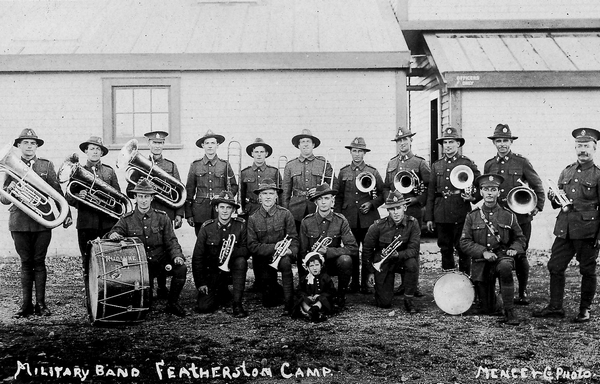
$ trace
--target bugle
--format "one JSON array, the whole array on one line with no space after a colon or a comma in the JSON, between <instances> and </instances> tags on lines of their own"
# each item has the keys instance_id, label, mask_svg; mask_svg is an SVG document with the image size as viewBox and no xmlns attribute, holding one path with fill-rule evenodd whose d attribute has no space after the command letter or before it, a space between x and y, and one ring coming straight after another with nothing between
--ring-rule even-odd
<instances>
[{"instance_id":1,"label":"bugle","mask_svg":"<svg viewBox=\"0 0 600 384\"><path fill-rule=\"evenodd\" d=\"M228 166L226 172L227 190L233 194L231 188L231 184L229 172L230 165L238 182L238 184L242 182L241 178L242 162L242 149L241 145L239 141L232 141L228 143L227 152L227 158ZM238 192L236 195L236 203L241 206L240 199L240 195ZM232 159L236 160L233 166L232 164Z\"/></svg>"},{"instance_id":2,"label":"bugle","mask_svg":"<svg viewBox=\"0 0 600 384\"><path fill-rule=\"evenodd\" d=\"M275 269L278 269L278 265L281 259L285 254L289 248L291 244L292 240L287 234L283 240L281 241L283 241L277 248L276 246L275 252L272 258L272 260L268 265Z\"/></svg>"},{"instance_id":3,"label":"bugle","mask_svg":"<svg viewBox=\"0 0 600 384\"><path fill-rule=\"evenodd\" d=\"M414 191L415 194L421 194L423 189L419 187L422 183L420 179L414 170L406 171L408 170L398 171L394 177L393 183L396 190L403 194L406 194Z\"/></svg>"},{"instance_id":4,"label":"bugle","mask_svg":"<svg viewBox=\"0 0 600 384\"><path fill-rule=\"evenodd\" d=\"M9 201L38 223L48 228L53 228L63 223L69 212L69 207L66 199L46 182L28 166L21 160L20 156L16 154L13 146L10 143L0 150L0 196Z\"/></svg>"},{"instance_id":5,"label":"bugle","mask_svg":"<svg viewBox=\"0 0 600 384\"><path fill-rule=\"evenodd\" d=\"M125 195L98 177L96 173L90 172L79 164L79 156L75 153L66 159L57 172L59 182L63 183L68 182L65 193L69 197L89 206L94 209L117 219L133 209L130 199ZM81 190L86 192L82 198L80 195Z\"/></svg>"},{"instance_id":6,"label":"bugle","mask_svg":"<svg viewBox=\"0 0 600 384\"><path fill-rule=\"evenodd\" d=\"M381 259L379 262L373 263L373 267L377 272L381 272L381 268L383 263L401 246L402 242L400 239L402 235L398 234L387 247L382 250L381 255Z\"/></svg>"},{"instance_id":7,"label":"bugle","mask_svg":"<svg viewBox=\"0 0 600 384\"><path fill-rule=\"evenodd\" d=\"M219 264L218 268L225 272L231 271L228 265L233 251L236 240L236 236L233 234L229 234L228 238L224 241L220 251L219 260Z\"/></svg>"},{"instance_id":8,"label":"bugle","mask_svg":"<svg viewBox=\"0 0 600 384\"><path fill-rule=\"evenodd\" d=\"M463 190L465 195L469 197L473 195L473 187L474 175L473 170L469 167L465 165L459 165L452 169L449 177L451 183L455 188L459 190Z\"/></svg>"},{"instance_id":9,"label":"bugle","mask_svg":"<svg viewBox=\"0 0 600 384\"><path fill-rule=\"evenodd\" d=\"M551 195L553 195L553 199L556 204L560 205L563 212L568 212L573 208L573 204L566 195L566 194L563 190L558 188L557 184L551 179L547 179L548 193L549 199Z\"/></svg>"},{"instance_id":10,"label":"bugle","mask_svg":"<svg viewBox=\"0 0 600 384\"><path fill-rule=\"evenodd\" d=\"M187 197L187 193L185 185L162 169L155 165L154 161L143 157L139 152L137 139L130 139L122 148L118 156L117 165L118 168L126 168L126 173L125 178L129 184L135 185L143 178L147 179L157 193L156 198L170 207L175 209L180 207L184 204Z\"/></svg>"},{"instance_id":11,"label":"bugle","mask_svg":"<svg viewBox=\"0 0 600 384\"><path fill-rule=\"evenodd\" d=\"M528 214L532 212L536 207L537 203L537 196L533 190L527 185L519 179L518 181L523 185L512 188L508 193L507 196L507 204L510 209L514 212L518 214Z\"/></svg>"},{"instance_id":12,"label":"bugle","mask_svg":"<svg viewBox=\"0 0 600 384\"><path fill-rule=\"evenodd\" d=\"M355 185L358 191L365 193L369 193L372 195L372 199L376 197L376 179L374 174L370 172L365 171L358 174L355 180Z\"/></svg>"}]
</instances>

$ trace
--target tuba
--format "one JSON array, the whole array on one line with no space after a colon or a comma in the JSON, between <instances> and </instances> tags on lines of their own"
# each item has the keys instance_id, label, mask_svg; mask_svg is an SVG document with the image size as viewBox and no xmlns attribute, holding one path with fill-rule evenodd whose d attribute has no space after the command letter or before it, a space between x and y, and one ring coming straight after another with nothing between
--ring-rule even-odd
<instances>
[{"instance_id":1,"label":"tuba","mask_svg":"<svg viewBox=\"0 0 600 384\"><path fill-rule=\"evenodd\" d=\"M416 194L420 194L422 189L418 188L421 183L420 179L416 174L414 170L408 171L404 170L398 172L394 177L393 183L396 190L403 194L407 194L414 190Z\"/></svg>"},{"instance_id":2,"label":"tuba","mask_svg":"<svg viewBox=\"0 0 600 384\"><path fill-rule=\"evenodd\" d=\"M280 246L275 249L275 252L272 258L272 260L268 265L276 269L277 269L281 258L286 252L287 251L291 244L292 240L289 236L290 235L286 235L283 241Z\"/></svg>"},{"instance_id":3,"label":"tuba","mask_svg":"<svg viewBox=\"0 0 600 384\"><path fill-rule=\"evenodd\" d=\"M220 251L219 260L219 266L218 268L225 272L229 272L230 270L228 265L233 251L236 240L236 236L233 234L229 234L228 238L224 241Z\"/></svg>"},{"instance_id":4,"label":"tuba","mask_svg":"<svg viewBox=\"0 0 600 384\"><path fill-rule=\"evenodd\" d=\"M450 176L450 182L456 189L460 190L464 190L464 195L471 196L473 192L473 187L474 175L473 170L469 167L465 165L459 165L452 169Z\"/></svg>"},{"instance_id":5,"label":"tuba","mask_svg":"<svg viewBox=\"0 0 600 384\"><path fill-rule=\"evenodd\" d=\"M156 198L165 204L175 209L180 207L184 204L187 197L187 192L184 184L159 167L155 166L154 161L143 157L139 152L137 139L130 139L120 151L117 163L117 168L127 167L125 177L128 183L134 185L138 183L142 178L146 178L157 192Z\"/></svg>"},{"instance_id":6,"label":"tuba","mask_svg":"<svg viewBox=\"0 0 600 384\"><path fill-rule=\"evenodd\" d=\"M18 155L14 153L13 146L10 143L0 150L0 196L9 201L38 223L48 228L53 228L63 223L69 212L69 207L65 198L57 191L53 188L20 159Z\"/></svg>"},{"instance_id":7,"label":"tuba","mask_svg":"<svg viewBox=\"0 0 600 384\"><path fill-rule=\"evenodd\" d=\"M97 177L96 172L92 173L80 165L78 155L74 153L60 167L58 173L58 178L59 182L64 183L68 181L65 194L73 199L85 204L98 211L117 219L121 217L127 212L133 209L130 199L109 184ZM86 191L85 197L80 197L78 193L82 191Z\"/></svg>"},{"instance_id":8,"label":"tuba","mask_svg":"<svg viewBox=\"0 0 600 384\"><path fill-rule=\"evenodd\" d=\"M568 212L573 208L573 204L566 195L562 189L559 189L556 183L550 179L547 179L547 183L549 190L549 196L551 191L554 196L553 201L561 206L561 210L564 212Z\"/></svg>"},{"instance_id":9,"label":"tuba","mask_svg":"<svg viewBox=\"0 0 600 384\"><path fill-rule=\"evenodd\" d=\"M391 254L401 246L402 242L400 239L402 235L398 234L387 247L382 250L381 255L381 260L378 262L373 264L374 269L378 272L381 272L381 268L383 263L391 256Z\"/></svg>"},{"instance_id":10,"label":"tuba","mask_svg":"<svg viewBox=\"0 0 600 384\"><path fill-rule=\"evenodd\" d=\"M510 209L514 212L518 214L528 214L532 212L535 208L537 204L537 196L534 191L530 188L523 182L519 179L518 181L523 185L512 188L508 193L507 196L507 204Z\"/></svg>"}]
</instances>

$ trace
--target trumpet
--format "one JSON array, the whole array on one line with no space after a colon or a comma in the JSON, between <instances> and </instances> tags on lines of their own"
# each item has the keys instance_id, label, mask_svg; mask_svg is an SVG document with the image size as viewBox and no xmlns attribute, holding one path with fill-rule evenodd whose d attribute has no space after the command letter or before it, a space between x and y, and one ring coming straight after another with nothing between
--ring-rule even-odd
<instances>
[{"instance_id":1,"label":"trumpet","mask_svg":"<svg viewBox=\"0 0 600 384\"><path fill-rule=\"evenodd\" d=\"M566 195L566 193L561 189L559 189L556 183L550 179L547 179L547 183L549 191L549 198L551 193L554 195L553 199L556 204L560 205L563 212L568 212L573 208L573 204Z\"/></svg>"},{"instance_id":2,"label":"trumpet","mask_svg":"<svg viewBox=\"0 0 600 384\"><path fill-rule=\"evenodd\" d=\"M280 175L280 177L275 180L278 188L282 188L280 184L285 172L285 166L287 165L288 161L288 160L287 156L281 155L278 159L278 171Z\"/></svg>"},{"instance_id":3,"label":"trumpet","mask_svg":"<svg viewBox=\"0 0 600 384\"><path fill-rule=\"evenodd\" d=\"M334 165L336 164L332 164L328 159L331 157L331 152L335 150L331 147L327 152L325 159L325 161L323 173L322 177L321 182L320 184L324 184L327 177L331 180L330 181L329 185L333 188L334 176L335 174L334 169ZM327 164L329 163L332 169L331 174L332 175L328 177L326 176L327 170ZM336 159L337 155L334 158L334 163Z\"/></svg>"},{"instance_id":4,"label":"trumpet","mask_svg":"<svg viewBox=\"0 0 600 384\"><path fill-rule=\"evenodd\" d=\"M393 253L395 251L400 247L403 242L400 240L401 236L399 233L392 241L387 247L382 250L381 255L381 259L379 262L375 263L372 264L374 268L377 272L381 272L381 269L382 265Z\"/></svg>"},{"instance_id":5,"label":"trumpet","mask_svg":"<svg viewBox=\"0 0 600 384\"><path fill-rule=\"evenodd\" d=\"M219 258L219 269L225 272L231 271L228 265L233 251L236 240L236 236L233 234L229 234L228 238L224 242L221 248Z\"/></svg>"},{"instance_id":6,"label":"trumpet","mask_svg":"<svg viewBox=\"0 0 600 384\"><path fill-rule=\"evenodd\" d=\"M233 177L237 177L238 182L241 183L242 155L242 149L241 145L239 141L232 141L228 143L227 154L227 162L231 165L232 161L232 157L236 162L236 169L232 169L234 173ZM227 190L233 193L231 190L231 184L229 172L229 165L226 170ZM236 203L241 206L240 200L240 196L239 192L236 196Z\"/></svg>"},{"instance_id":7,"label":"trumpet","mask_svg":"<svg viewBox=\"0 0 600 384\"><path fill-rule=\"evenodd\" d=\"M106 182L98 178L95 172L90 172L80 165L78 155L75 153L60 166L58 173L59 182L64 183L68 181L65 194L72 198L114 218L118 219L127 212L133 210L131 202L126 196ZM80 197L79 192L86 191L85 197Z\"/></svg>"},{"instance_id":8,"label":"trumpet","mask_svg":"<svg viewBox=\"0 0 600 384\"><path fill-rule=\"evenodd\" d=\"M393 183L396 190L403 194L411 193L414 189L414 193L418 195L422 193L423 189L421 188L422 182L414 170L408 171L404 170L398 172L394 177Z\"/></svg>"},{"instance_id":9,"label":"trumpet","mask_svg":"<svg viewBox=\"0 0 600 384\"><path fill-rule=\"evenodd\" d=\"M474 191L473 184L474 179L474 175L473 170L469 167L465 165L458 165L451 171L450 176L450 182L456 189L463 190L465 195L468 197L471 197Z\"/></svg>"},{"instance_id":10,"label":"trumpet","mask_svg":"<svg viewBox=\"0 0 600 384\"><path fill-rule=\"evenodd\" d=\"M142 178L146 178L148 181L157 192L156 198L172 208L176 209L180 207L184 204L187 197L187 193L185 185L162 169L155 166L154 161L144 158L139 152L137 139L131 139L125 144L121 150L116 164L118 168L127 167L125 178L129 184L136 185Z\"/></svg>"},{"instance_id":11,"label":"trumpet","mask_svg":"<svg viewBox=\"0 0 600 384\"><path fill-rule=\"evenodd\" d=\"M330 237L325 237L321 236L313 245L311 248L311 252L318 252L319 249L323 247L328 247L332 242L332 238Z\"/></svg>"},{"instance_id":12,"label":"trumpet","mask_svg":"<svg viewBox=\"0 0 600 384\"><path fill-rule=\"evenodd\" d=\"M373 173L364 171L357 176L355 180L355 185L358 191L365 193L371 193L372 198L376 198L376 179Z\"/></svg>"},{"instance_id":13,"label":"trumpet","mask_svg":"<svg viewBox=\"0 0 600 384\"><path fill-rule=\"evenodd\" d=\"M13 147L10 143L0 150L0 196L9 201L38 223L48 228L53 228L63 223L69 212L69 207L66 199L46 182L20 159L20 156L14 153Z\"/></svg>"},{"instance_id":14,"label":"trumpet","mask_svg":"<svg viewBox=\"0 0 600 384\"><path fill-rule=\"evenodd\" d=\"M276 269L278 268L278 265L281 259L286 252L289 248L291 244L292 240L287 234L283 240L283 241L275 250L275 252L272 258L272 260L268 265Z\"/></svg>"},{"instance_id":15,"label":"trumpet","mask_svg":"<svg viewBox=\"0 0 600 384\"><path fill-rule=\"evenodd\" d=\"M517 186L511 189L507 195L507 204L510 209L514 212L520 214L528 214L532 212L535 208L537 204L537 196L533 190L525 183L518 179L517 181L523 185Z\"/></svg>"}]
</instances>

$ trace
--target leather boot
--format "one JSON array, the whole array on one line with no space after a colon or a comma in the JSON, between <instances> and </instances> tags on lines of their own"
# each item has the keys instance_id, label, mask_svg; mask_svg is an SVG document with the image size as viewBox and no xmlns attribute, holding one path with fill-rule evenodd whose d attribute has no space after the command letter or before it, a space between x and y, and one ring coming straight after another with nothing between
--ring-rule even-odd
<instances>
[{"instance_id":1,"label":"leather boot","mask_svg":"<svg viewBox=\"0 0 600 384\"><path fill-rule=\"evenodd\" d=\"M35 271L35 277L36 297L35 314L39 316L50 316L51 314L50 310L47 307L45 301L45 296L47 275L46 271Z\"/></svg>"},{"instance_id":2,"label":"leather boot","mask_svg":"<svg viewBox=\"0 0 600 384\"><path fill-rule=\"evenodd\" d=\"M232 307L233 317L238 318L243 318L248 316L248 312L244 309L241 303L242 302L233 302Z\"/></svg>"},{"instance_id":3,"label":"leather boot","mask_svg":"<svg viewBox=\"0 0 600 384\"><path fill-rule=\"evenodd\" d=\"M33 315L34 309L32 302L32 296L34 280L34 273L29 271L21 271L21 280L23 300L20 310L13 315L18 318L23 317L27 317Z\"/></svg>"},{"instance_id":4,"label":"leather boot","mask_svg":"<svg viewBox=\"0 0 600 384\"><path fill-rule=\"evenodd\" d=\"M510 308L511 309L506 309L504 312L504 320L503 322L509 325L519 325L520 321L517 317L514 312L514 309Z\"/></svg>"},{"instance_id":5,"label":"leather boot","mask_svg":"<svg viewBox=\"0 0 600 384\"><path fill-rule=\"evenodd\" d=\"M413 299L414 298L405 296L404 300L404 304L406 311L410 314L414 314L418 312L417 309L414 304Z\"/></svg>"}]
</instances>

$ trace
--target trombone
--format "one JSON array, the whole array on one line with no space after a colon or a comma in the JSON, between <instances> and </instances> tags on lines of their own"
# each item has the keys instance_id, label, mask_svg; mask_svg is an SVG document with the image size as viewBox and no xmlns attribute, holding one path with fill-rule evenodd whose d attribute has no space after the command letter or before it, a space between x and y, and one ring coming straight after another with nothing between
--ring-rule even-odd
<instances>
[{"instance_id":1,"label":"trombone","mask_svg":"<svg viewBox=\"0 0 600 384\"><path fill-rule=\"evenodd\" d=\"M233 193L231 190L231 184L229 172L229 167L230 165L234 173L233 177L236 177L238 184L242 182L241 178L242 162L242 147L239 141L232 141L228 143L227 152L227 159L228 165L226 170L227 186L227 190ZM236 203L241 207L239 190L236 196ZM232 163L232 158L235 159L235 169L231 165Z\"/></svg>"},{"instance_id":2,"label":"trombone","mask_svg":"<svg viewBox=\"0 0 600 384\"><path fill-rule=\"evenodd\" d=\"M334 169L335 163L337 157L337 153L334 157L334 163L332 163L328 160L331 156L331 152L336 150L333 149L335 148L329 148L326 154L324 168L322 177L321 181L321 185L325 183L326 178L330 178L330 181L329 186L333 188L334 177L335 173ZM327 170L327 164L329 163L332 169L330 177L326 176Z\"/></svg>"},{"instance_id":3,"label":"trombone","mask_svg":"<svg viewBox=\"0 0 600 384\"><path fill-rule=\"evenodd\" d=\"M278 169L279 175L280 177L276 180L277 186L278 188L282 188L281 183L283 179L285 172L285 166L287 165L288 161L288 157L283 155L280 155L278 159Z\"/></svg>"},{"instance_id":4,"label":"trombone","mask_svg":"<svg viewBox=\"0 0 600 384\"><path fill-rule=\"evenodd\" d=\"M393 253L395 251L401 246L402 242L400 239L402 234L398 234L387 247L382 250L381 255L381 260L378 262L373 264L374 269L378 272L381 272L382 265Z\"/></svg>"}]
</instances>

